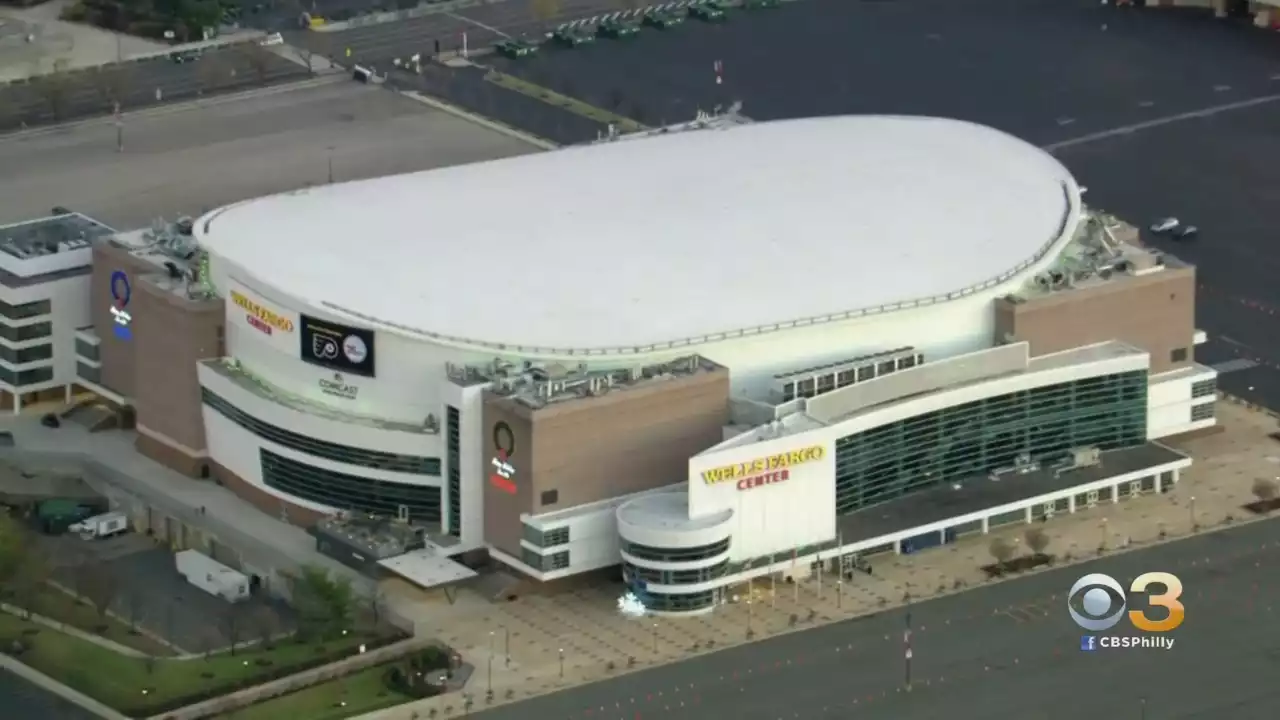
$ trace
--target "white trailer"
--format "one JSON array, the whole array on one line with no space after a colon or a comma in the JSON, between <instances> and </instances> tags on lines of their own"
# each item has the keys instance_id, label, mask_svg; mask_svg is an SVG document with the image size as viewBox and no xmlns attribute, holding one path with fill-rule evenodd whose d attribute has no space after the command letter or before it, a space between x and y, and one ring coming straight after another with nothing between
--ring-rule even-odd
<instances>
[{"instance_id":1,"label":"white trailer","mask_svg":"<svg viewBox=\"0 0 1280 720\"><path fill-rule=\"evenodd\" d=\"M109 537L126 532L128 528L128 517L122 512L110 512L87 518L69 526L69 530L76 533L83 539L89 540Z\"/></svg>"},{"instance_id":2,"label":"white trailer","mask_svg":"<svg viewBox=\"0 0 1280 720\"><path fill-rule=\"evenodd\" d=\"M185 550L175 553L175 561L177 570L189 583L207 593L224 599L230 602L238 602L250 598L250 582L247 576L230 568L195 550Z\"/></svg>"}]
</instances>

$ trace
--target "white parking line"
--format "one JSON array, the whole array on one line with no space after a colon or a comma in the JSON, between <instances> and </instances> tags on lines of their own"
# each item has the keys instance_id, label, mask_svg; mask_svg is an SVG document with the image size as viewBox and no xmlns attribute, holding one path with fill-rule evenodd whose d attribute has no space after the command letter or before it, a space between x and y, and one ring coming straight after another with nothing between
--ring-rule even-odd
<instances>
[{"instance_id":1,"label":"white parking line","mask_svg":"<svg viewBox=\"0 0 1280 720\"><path fill-rule=\"evenodd\" d=\"M487 30L507 39L512 39L511 35L491 26L462 15L451 12L445 12L441 14L452 18L475 26Z\"/></svg>"},{"instance_id":2,"label":"white parking line","mask_svg":"<svg viewBox=\"0 0 1280 720\"><path fill-rule=\"evenodd\" d=\"M1229 85L1220 84L1222 85L1215 85L1212 89L1216 92L1224 92L1229 91L1233 88Z\"/></svg>"},{"instance_id":3,"label":"white parking line","mask_svg":"<svg viewBox=\"0 0 1280 720\"><path fill-rule=\"evenodd\" d=\"M1073 118L1060 118L1056 121L1059 126L1067 126L1073 124L1076 120Z\"/></svg>"},{"instance_id":4,"label":"white parking line","mask_svg":"<svg viewBox=\"0 0 1280 720\"><path fill-rule=\"evenodd\" d=\"M1209 117L1231 111L1251 108L1280 101L1280 94L1273 94L1209 107L1199 110L1175 114L1147 121L1101 131L1045 145L1043 149L1053 152L1057 150L1071 147L1188 120Z\"/></svg>"},{"instance_id":5,"label":"white parking line","mask_svg":"<svg viewBox=\"0 0 1280 720\"><path fill-rule=\"evenodd\" d=\"M1154 106L1154 102L1149 100L1145 100L1138 103L1138 106L1142 108L1148 108Z\"/></svg>"}]
</instances>

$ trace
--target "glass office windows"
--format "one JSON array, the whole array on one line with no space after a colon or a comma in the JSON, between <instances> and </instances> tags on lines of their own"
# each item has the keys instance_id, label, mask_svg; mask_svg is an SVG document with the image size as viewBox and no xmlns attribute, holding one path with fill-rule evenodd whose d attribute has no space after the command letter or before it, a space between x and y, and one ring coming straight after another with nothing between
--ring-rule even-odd
<instances>
[{"instance_id":1,"label":"glass office windows","mask_svg":"<svg viewBox=\"0 0 1280 720\"><path fill-rule=\"evenodd\" d=\"M293 496L338 509L369 513L385 517L397 517L406 509L412 522L439 522L441 518L440 487L390 482L355 476L301 463L260 449L263 482L269 487Z\"/></svg>"},{"instance_id":2,"label":"glass office windows","mask_svg":"<svg viewBox=\"0 0 1280 720\"><path fill-rule=\"evenodd\" d=\"M1139 445L1146 441L1147 377L1145 371L1091 378L1003 395L946 408L841 438L836 444L837 510L842 515L944 482L974 477L1012 466L1021 454L1038 461L1057 461L1075 447L1095 446L1105 451Z\"/></svg>"},{"instance_id":3,"label":"glass office windows","mask_svg":"<svg viewBox=\"0 0 1280 720\"><path fill-rule=\"evenodd\" d=\"M1216 378L1193 383L1191 389L1191 394L1192 398L1197 398L1206 397L1215 394L1216 390Z\"/></svg>"},{"instance_id":4,"label":"glass office windows","mask_svg":"<svg viewBox=\"0 0 1280 720\"><path fill-rule=\"evenodd\" d=\"M6 346L0 345L0 360L10 364L18 365L52 359L53 353L53 344L43 344L17 349L13 349Z\"/></svg>"},{"instance_id":5,"label":"glass office windows","mask_svg":"<svg viewBox=\"0 0 1280 720\"><path fill-rule=\"evenodd\" d=\"M407 455L360 448L324 441L264 422L240 410L226 400L206 389L202 389L203 403L238 425L261 438L296 451L336 462L389 471L432 476L439 476L441 472L440 458L432 457Z\"/></svg>"},{"instance_id":6,"label":"glass office windows","mask_svg":"<svg viewBox=\"0 0 1280 720\"><path fill-rule=\"evenodd\" d=\"M14 320L19 320L51 314L51 303L48 299L28 303L16 305L0 302L0 316Z\"/></svg>"},{"instance_id":7,"label":"glass office windows","mask_svg":"<svg viewBox=\"0 0 1280 720\"><path fill-rule=\"evenodd\" d=\"M446 408L446 451L448 466L448 533L454 537L461 537L461 452L460 411L451 405Z\"/></svg>"},{"instance_id":8,"label":"glass office windows","mask_svg":"<svg viewBox=\"0 0 1280 720\"><path fill-rule=\"evenodd\" d=\"M726 553L729 548L730 540L726 539L709 545L683 548L658 548L623 541L622 548L623 552L637 559L659 562L689 562L711 558Z\"/></svg>"}]
</instances>

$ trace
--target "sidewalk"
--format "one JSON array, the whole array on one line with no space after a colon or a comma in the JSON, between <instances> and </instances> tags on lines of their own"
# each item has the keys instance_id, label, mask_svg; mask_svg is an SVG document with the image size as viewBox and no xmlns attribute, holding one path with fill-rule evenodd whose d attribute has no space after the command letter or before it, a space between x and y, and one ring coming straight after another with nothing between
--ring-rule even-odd
<instances>
[{"instance_id":1,"label":"sidewalk","mask_svg":"<svg viewBox=\"0 0 1280 720\"><path fill-rule=\"evenodd\" d=\"M494 604L463 591L453 607L429 602L410 589L400 588L393 594L396 610L417 619L419 632L438 636L455 647L477 669L466 689L478 710L488 706L487 691L493 690L492 705L509 702L693 656L706 651L902 605L905 598L919 599L962 590L987 582L980 567L994 561L988 549L996 536L1020 543L1028 527L1043 529L1052 540L1047 550L1067 563L1097 557L1100 545L1110 552L1175 538L1220 526L1229 515L1237 524L1253 518L1241 505L1254 499L1251 489L1255 479L1280 477L1280 444L1266 436L1277 429L1275 417L1225 400L1217 404L1223 432L1173 444L1196 459L1173 492L1120 500L1040 524L1016 526L915 555L878 559L873 577L857 573L853 582L837 585L835 576L794 585L763 579L752 584L754 602L747 602L747 587L739 587L740 601L697 618L626 618L616 611L616 597L599 587L546 596L526 596L512 603ZM370 720L406 720L428 716L432 709L444 717L446 706L460 713L465 700L455 693L362 716Z\"/></svg>"}]
</instances>

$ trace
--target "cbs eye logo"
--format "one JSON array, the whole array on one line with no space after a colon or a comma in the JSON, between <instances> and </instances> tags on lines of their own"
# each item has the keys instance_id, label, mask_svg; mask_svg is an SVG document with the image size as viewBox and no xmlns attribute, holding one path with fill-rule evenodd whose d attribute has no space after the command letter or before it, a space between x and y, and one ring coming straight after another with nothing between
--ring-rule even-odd
<instances>
[{"instance_id":1,"label":"cbs eye logo","mask_svg":"<svg viewBox=\"0 0 1280 720\"><path fill-rule=\"evenodd\" d=\"M1076 624L1083 629L1093 632L1106 631L1119 623L1127 608L1127 594L1122 585L1109 575L1094 573L1080 578L1073 584L1067 598L1068 611ZM1182 582L1173 574L1162 572L1152 572L1141 575L1132 582L1128 591L1134 593L1146 593L1151 586L1163 586L1164 592L1147 594L1149 605L1167 610L1167 617L1152 620L1143 610L1128 610L1129 622L1138 630L1156 633L1169 632L1180 626L1185 618L1185 609L1180 600L1183 590Z\"/></svg>"}]
</instances>

